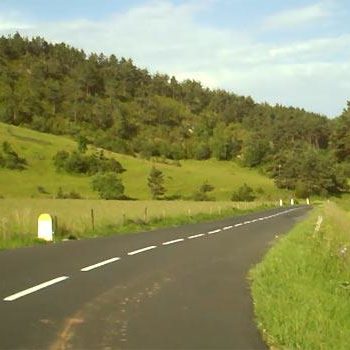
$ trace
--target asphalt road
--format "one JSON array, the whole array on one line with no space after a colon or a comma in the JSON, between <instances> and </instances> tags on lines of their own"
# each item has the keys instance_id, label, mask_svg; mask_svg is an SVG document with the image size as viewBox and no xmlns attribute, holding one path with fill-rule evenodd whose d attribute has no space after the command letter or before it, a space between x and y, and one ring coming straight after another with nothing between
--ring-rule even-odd
<instances>
[{"instance_id":1,"label":"asphalt road","mask_svg":"<svg viewBox=\"0 0 350 350\"><path fill-rule=\"evenodd\" d=\"M249 268L259 261L277 235L287 232L308 211L307 206L272 210L219 221L137 234L68 242L0 252L0 349L50 349L54 350L73 349L266 349L255 325L247 275Z\"/></svg>"}]
</instances>

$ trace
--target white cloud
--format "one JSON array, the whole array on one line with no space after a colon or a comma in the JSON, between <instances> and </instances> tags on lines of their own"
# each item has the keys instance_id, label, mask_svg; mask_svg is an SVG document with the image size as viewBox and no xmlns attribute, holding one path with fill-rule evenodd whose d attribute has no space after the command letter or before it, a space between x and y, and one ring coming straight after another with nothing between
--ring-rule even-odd
<instances>
[{"instance_id":1,"label":"white cloud","mask_svg":"<svg viewBox=\"0 0 350 350\"><path fill-rule=\"evenodd\" d=\"M279 12L272 15L266 18L262 26L266 29L294 28L296 28L301 25L308 24L315 21L318 21L331 16L332 13L330 9L326 4L321 2L316 4L292 9Z\"/></svg>"},{"instance_id":2,"label":"white cloud","mask_svg":"<svg viewBox=\"0 0 350 350\"><path fill-rule=\"evenodd\" d=\"M12 32L13 31L27 29L31 26L16 13L8 13L5 15L0 13L0 32L8 31Z\"/></svg>"},{"instance_id":3,"label":"white cloud","mask_svg":"<svg viewBox=\"0 0 350 350\"><path fill-rule=\"evenodd\" d=\"M349 92L350 68L347 60L350 56L350 35L344 35L332 38L322 38L279 45L268 44L256 41L245 33L203 26L196 21L196 15L210 6L211 0L203 2L197 1L176 6L169 1L157 1L116 14L100 21L81 19L51 23L34 23L19 32L29 35L40 35L51 41L58 42L63 41L89 52L100 52L133 58L137 65L148 68L152 73L158 71L176 76L179 80L187 78L200 80L204 85L214 88L219 87L229 89L236 93L251 95L255 100L297 106L331 115L339 114L350 96ZM7 31L0 26L0 34Z\"/></svg>"},{"instance_id":4,"label":"white cloud","mask_svg":"<svg viewBox=\"0 0 350 350\"><path fill-rule=\"evenodd\" d=\"M349 99L350 63L334 64L309 62L311 63L279 64L264 64L248 70L242 71L237 69L233 71L229 70L222 74L222 83L228 88L235 80L240 82L235 90L242 94L253 96L257 101L262 102L277 103L292 106L298 106L315 112L332 116L339 115L346 104L346 100Z\"/></svg>"}]
</instances>

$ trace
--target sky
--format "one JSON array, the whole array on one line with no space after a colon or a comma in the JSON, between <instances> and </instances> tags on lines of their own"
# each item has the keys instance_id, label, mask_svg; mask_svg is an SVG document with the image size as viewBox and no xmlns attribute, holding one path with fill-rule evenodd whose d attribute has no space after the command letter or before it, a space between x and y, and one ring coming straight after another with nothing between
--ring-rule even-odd
<instances>
[{"instance_id":1,"label":"sky","mask_svg":"<svg viewBox=\"0 0 350 350\"><path fill-rule=\"evenodd\" d=\"M27 37L40 36L51 42L65 42L88 53L94 52L131 58L137 66L148 69L152 73L160 72L175 76L178 80L193 79L200 81L205 87L225 89L240 95L250 96L256 101L298 107L332 117L340 115L350 97L350 0L295 1L289 0L138 0L121 1L115 0L0 0L0 35L8 35L17 32Z\"/></svg>"}]
</instances>

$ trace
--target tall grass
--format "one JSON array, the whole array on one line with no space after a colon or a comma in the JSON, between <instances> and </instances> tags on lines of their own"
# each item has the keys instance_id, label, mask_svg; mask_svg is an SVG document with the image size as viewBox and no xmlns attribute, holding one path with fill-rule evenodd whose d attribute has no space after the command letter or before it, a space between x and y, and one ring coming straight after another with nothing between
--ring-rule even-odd
<instances>
[{"instance_id":1,"label":"tall grass","mask_svg":"<svg viewBox=\"0 0 350 350\"><path fill-rule=\"evenodd\" d=\"M332 202L314 211L305 222L299 224L286 236L280 239L277 243L268 253L262 263L258 264L250 273L252 281L252 291L258 325L269 345L282 349L317 349L338 350L350 348L350 237L349 229L350 223L350 215L338 207ZM315 231L315 225L319 216L324 217L319 231Z\"/></svg>"},{"instance_id":2,"label":"tall grass","mask_svg":"<svg viewBox=\"0 0 350 350\"><path fill-rule=\"evenodd\" d=\"M0 199L0 247L6 247L14 240L20 245L21 236L26 245L35 241L37 233L37 218L42 213L48 213L57 218L58 228L56 233L59 237L70 236L79 237L110 234L114 232L124 232L168 225L169 226L186 222L193 222L194 217L201 218L197 215L207 215L213 218L232 215L234 209L249 210L266 205L274 205L274 203L253 202L249 203L215 202L167 201L115 201L93 200L27 199ZM92 210L94 218L92 223Z\"/></svg>"}]
</instances>

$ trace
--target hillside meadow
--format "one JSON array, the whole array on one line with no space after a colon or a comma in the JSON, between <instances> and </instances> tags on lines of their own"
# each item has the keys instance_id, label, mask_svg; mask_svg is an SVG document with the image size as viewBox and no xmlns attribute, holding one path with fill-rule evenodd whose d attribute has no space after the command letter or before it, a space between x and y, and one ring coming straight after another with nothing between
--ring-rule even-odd
<instances>
[{"instance_id":1,"label":"hillside meadow","mask_svg":"<svg viewBox=\"0 0 350 350\"><path fill-rule=\"evenodd\" d=\"M259 190L257 194L260 200L276 200L281 196L289 199L288 192L277 189L273 181L257 171L242 167L238 163L231 161L219 161L212 159L204 161L188 160L181 161L177 164L168 164L105 151L104 155L117 159L127 171L121 175L125 188L125 192L129 197L140 200L147 200L151 198L147 184L147 178L153 164L164 173L167 195L180 195L184 197L189 197L206 180L216 188L210 195L217 200L230 200L232 192L245 183L255 190ZM0 169L0 196L7 198L55 198L59 187L63 188L64 192L76 191L85 199L97 199L99 195L91 190L91 177L83 175L72 175L65 173L57 173L53 165L52 157L60 150L74 151L77 146L75 141L65 137L46 134L27 129L0 123L0 142L8 141L19 155L27 160L28 168L23 171ZM94 152L97 148L90 147L88 152Z\"/></svg>"}]
</instances>

